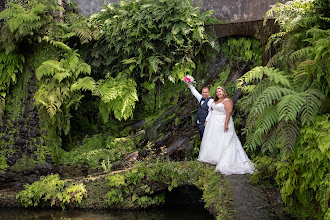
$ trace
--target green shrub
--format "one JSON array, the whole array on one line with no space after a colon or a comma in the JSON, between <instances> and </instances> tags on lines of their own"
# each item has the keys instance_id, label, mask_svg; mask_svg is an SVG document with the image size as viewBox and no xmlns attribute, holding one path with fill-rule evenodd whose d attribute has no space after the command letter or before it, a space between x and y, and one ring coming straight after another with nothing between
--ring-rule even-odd
<instances>
[{"instance_id":1,"label":"green shrub","mask_svg":"<svg viewBox=\"0 0 330 220\"><path fill-rule=\"evenodd\" d=\"M65 181L60 179L58 175L49 175L45 177L41 176L40 181L37 181L32 184L25 184L25 190L21 191L15 198L20 199L21 203L24 207L51 206L61 207L65 210L65 206L75 202L80 203L83 198L87 196L87 192L83 184L75 184L73 183L69 184Z\"/></svg>"},{"instance_id":2,"label":"green shrub","mask_svg":"<svg viewBox=\"0 0 330 220\"><path fill-rule=\"evenodd\" d=\"M255 66L261 65L262 57L261 48L261 44L260 40L254 39L240 38L236 39L232 38L227 41L221 46L221 51L224 53L225 57L229 59L234 64L239 62L244 61L247 63L252 64Z\"/></svg>"},{"instance_id":3,"label":"green shrub","mask_svg":"<svg viewBox=\"0 0 330 220\"><path fill-rule=\"evenodd\" d=\"M84 165L88 165L88 169L100 169L107 170L111 169L111 163L116 161L123 160L124 156L129 153L133 152L135 149L135 140L131 136L119 138L116 138L112 136L107 136L103 134L96 134L95 136L89 137L84 138L81 144L74 147L68 152L61 150L59 163L66 165L73 165L78 167Z\"/></svg>"},{"instance_id":4,"label":"green shrub","mask_svg":"<svg viewBox=\"0 0 330 220\"><path fill-rule=\"evenodd\" d=\"M325 218L326 212L329 216L330 186L330 131L329 115L325 116L318 116L314 126L305 126L302 130L297 143L294 153L285 159L282 159L277 165L277 172L276 181L281 188L281 192L283 200L293 214L302 219L311 217L319 219Z\"/></svg>"},{"instance_id":5,"label":"green shrub","mask_svg":"<svg viewBox=\"0 0 330 220\"><path fill-rule=\"evenodd\" d=\"M139 207L144 208L150 206L159 205L165 202L165 198L163 193L156 193L167 188L169 191L181 185L194 185L198 188L203 191L203 198L206 203L205 208L214 211L218 219L229 219L233 218L233 214L231 204L231 200L228 185L223 176L214 172L214 167L203 164L196 161L184 162L172 162L167 161L160 163L147 163L137 164L133 169L123 173L110 175L106 179L110 188L107 194L106 201L111 208L134 208Z\"/></svg>"},{"instance_id":6,"label":"green shrub","mask_svg":"<svg viewBox=\"0 0 330 220\"><path fill-rule=\"evenodd\" d=\"M9 167L6 161L6 157L4 155L0 155L0 172L7 171L5 170Z\"/></svg>"}]
</instances>

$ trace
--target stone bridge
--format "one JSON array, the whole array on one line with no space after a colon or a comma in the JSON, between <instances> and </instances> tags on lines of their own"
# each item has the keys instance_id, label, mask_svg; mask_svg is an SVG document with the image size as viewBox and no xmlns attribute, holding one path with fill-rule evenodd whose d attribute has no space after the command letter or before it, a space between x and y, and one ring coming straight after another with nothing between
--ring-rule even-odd
<instances>
[{"instance_id":1,"label":"stone bridge","mask_svg":"<svg viewBox=\"0 0 330 220\"><path fill-rule=\"evenodd\" d=\"M277 0L202 0L200 7L202 11L206 11L213 10L213 15L220 20L227 21L231 23L240 22L244 22L258 20L262 20L266 11L269 10L271 5L275 4ZM121 0L75 0L78 6L81 13L85 15L89 15L100 9L99 8L103 5L109 3L117 3ZM194 0L195 3L197 3L201 0Z\"/></svg>"},{"instance_id":2,"label":"stone bridge","mask_svg":"<svg viewBox=\"0 0 330 220\"><path fill-rule=\"evenodd\" d=\"M275 53L274 48L270 47L272 48L266 52L266 45L271 34L275 33L279 31L279 26L274 24L274 20L269 20L265 26L263 24L263 20L257 20L253 21L239 22L224 24L215 24L213 25L216 35L218 39L226 37L235 36L245 36L254 37L261 41L262 49L262 65L265 66L269 60Z\"/></svg>"}]
</instances>

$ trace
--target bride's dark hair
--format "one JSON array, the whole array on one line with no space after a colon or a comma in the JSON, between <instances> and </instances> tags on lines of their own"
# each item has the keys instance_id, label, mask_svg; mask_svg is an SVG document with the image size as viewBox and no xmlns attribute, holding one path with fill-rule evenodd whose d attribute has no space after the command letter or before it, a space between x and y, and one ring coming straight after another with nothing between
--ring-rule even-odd
<instances>
[{"instance_id":1,"label":"bride's dark hair","mask_svg":"<svg viewBox=\"0 0 330 220\"><path fill-rule=\"evenodd\" d=\"M216 91L219 89L221 89L224 94L225 94L224 98L229 98L228 94L227 93L224 88L220 87L217 87L214 93L214 100L215 102L220 99L216 96Z\"/></svg>"}]
</instances>

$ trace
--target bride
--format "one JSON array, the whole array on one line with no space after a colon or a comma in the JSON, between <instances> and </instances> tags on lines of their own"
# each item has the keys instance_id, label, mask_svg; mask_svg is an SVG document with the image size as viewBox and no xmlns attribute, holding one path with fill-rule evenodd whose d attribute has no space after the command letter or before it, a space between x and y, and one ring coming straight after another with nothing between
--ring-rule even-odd
<instances>
[{"instance_id":1,"label":"bride","mask_svg":"<svg viewBox=\"0 0 330 220\"><path fill-rule=\"evenodd\" d=\"M206 125L201 145L198 161L210 163L216 165L216 171L220 171L224 175L254 173L254 166L249 159L244 150L235 132L234 124L231 116L233 105L226 92L222 87L217 87L214 97L214 101L211 106L211 110L206 119Z\"/></svg>"}]
</instances>

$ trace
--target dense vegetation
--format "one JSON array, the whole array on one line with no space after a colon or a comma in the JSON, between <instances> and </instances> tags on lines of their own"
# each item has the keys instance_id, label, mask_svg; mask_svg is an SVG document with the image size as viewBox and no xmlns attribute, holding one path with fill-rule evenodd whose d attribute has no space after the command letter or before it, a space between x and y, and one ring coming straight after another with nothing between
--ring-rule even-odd
<instances>
[{"instance_id":1,"label":"dense vegetation","mask_svg":"<svg viewBox=\"0 0 330 220\"><path fill-rule=\"evenodd\" d=\"M266 67L257 67L248 72L238 80L238 85L246 94L240 101L241 108L247 116L246 125L244 131L246 135L245 149L255 157L259 172L254 175L253 179L257 181L265 180L276 183L281 189L282 198L292 213L300 219L310 218L325 219L330 218L329 197L330 158L329 107L330 66L329 62L330 36L330 17L325 17L324 8L320 7L325 1L290 1L284 4L278 3L266 13L265 20L273 17L280 26L280 32L273 35L269 38L268 46L272 45L276 47L277 52Z\"/></svg>"},{"instance_id":2,"label":"dense vegetation","mask_svg":"<svg viewBox=\"0 0 330 220\"><path fill-rule=\"evenodd\" d=\"M78 207L83 208L89 203L94 203L95 207L129 209L143 208L160 205L165 202L165 198L163 190L170 190L182 185L194 185L203 192L203 198L206 203L205 206L217 219L233 219L234 215L231 203L230 193L228 183L219 175L214 172L212 167L195 161L187 162L171 162L163 160L162 163L157 162L152 156L148 158L149 163L139 163L132 169L115 174L109 173L91 178L80 179L67 181L60 180L58 175L51 175L44 177L30 185L26 185L24 190L20 192L17 196L25 207L47 207L52 206L65 208L68 207ZM99 195L99 198L95 198L93 194ZM103 184L101 187L97 184Z\"/></svg>"},{"instance_id":3,"label":"dense vegetation","mask_svg":"<svg viewBox=\"0 0 330 220\"><path fill-rule=\"evenodd\" d=\"M139 164L130 171L107 177L107 207L144 207L163 203L162 194L155 194L149 186L154 181L164 184L170 189L181 184L193 184L203 190L206 204L219 218L232 216L227 209L228 198L219 191L218 185L225 184L212 170L193 162L182 165L162 160L158 157L150 158L147 152L154 143L144 143L143 147L138 145L143 135L129 126L136 121L145 120L146 126L176 103L185 86L177 82L186 74L191 74L199 80L198 86L205 82L207 71L204 65L208 55L220 51L227 58L228 64L226 68L219 70L220 74L208 81L212 94L218 85L224 86L231 97L240 89L243 93L238 102L235 125L245 125L242 135L245 149L256 164L258 171L252 178L256 183L268 183L278 186L289 212L300 219L312 218L325 219L330 217L329 199L330 195L330 134L329 130L330 70L329 54L330 36L329 0L306 1L298 0L275 4L265 16L265 20L274 18L281 30L269 38L268 47L275 47L276 54L265 67L261 66L260 40L235 37L226 41L219 47L205 24L214 22L209 16L211 12L202 13L188 0L157 0L123 1L118 4L110 4L98 13L86 18L76 13L74 4L67 0L65 5L59 5L53 0L33 0L29 1L7 0L7 10L0 12L1 27L0 48L0 172L10 171L23 172L46 162L67 167L76 166L80 171L85 167L94 171L110 171L115 161L122 161L125 155L137 150L146 153L145 163ZM26 187L18 196L25 206L37 206L43 201L56 206L69 206L74 202L84 203L88 186L71 185L55 176L48 176ZM225 82L233 67L250 70L236 82ZM191 138L196 150L198 143L196 135ZM177 117L173 123L180 128ZM196 173L190 172L191 167L195 168Z\"/></svg>"},{"instance_id":4,"label":"dense vegetation","mask_svg":"<svg viewBox=\"0 0 330 220\"><path fill-rule=\"evenodd\" d=\"M84 108L78 109L82 102L86 103L90 106L88 114L94 111L99 111L86 120L94 122L85 129L90 131L90 127L99 126L103 122L107 126L100 129L96 127L95 132L106 132L118 124L118 120L127 119L134 116L134 111L137 100L143 106L151 93L154 100L153 114L160 104L155 85L160 86L165 83L176 82L195 68L194 59L204 45L215 45L211 38L206 35L204 24L208 18L209 12L202 14L199 9L192 6L190 1L129 1L118 4L109 5L100 12L88 18L80 16L69 10L63 16L64 5L58 5L56 1L50 0L36 1L8 3L8 7L0 13L0 18L5 21L1 31L1 58L3 79L1 83L1 116L6 110L10 111L9 102L5 108L5 101L9 88L15 84L17 75L30 75L33 71L37 80L37 90L34 95L35 104L39 112L39 116L43 124L40 129L47 131L47 135L42 136L55 161L59 161L59 157L62 145L62 137L72 144L71 121L76 119L78 128L87 116L76 118L71 113L79 114L79 110L85 112ZM8 150L2 158L14 156L15 152ZM120 129L118 128L112 132L119 133ZM12 120L19 118L19 112ZM123 34L131 39L122 38ZM84 95L89 97L84 101ZM30 60L26 62L27 55ZM5 162L1 167L6 167ZM92 106L98 106L97 110ZM146 100L142 98L148 96Z\"/></svg>"}]
</instances>

